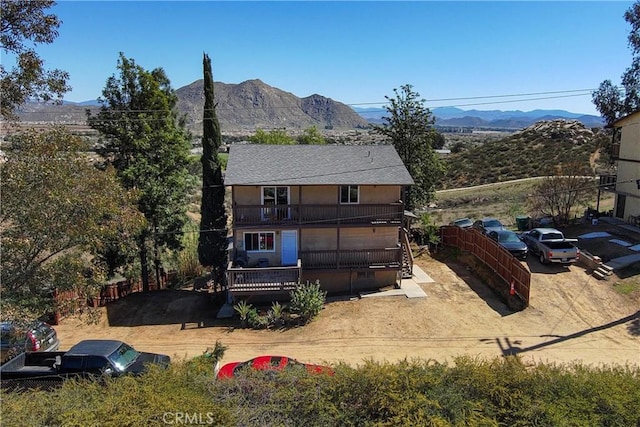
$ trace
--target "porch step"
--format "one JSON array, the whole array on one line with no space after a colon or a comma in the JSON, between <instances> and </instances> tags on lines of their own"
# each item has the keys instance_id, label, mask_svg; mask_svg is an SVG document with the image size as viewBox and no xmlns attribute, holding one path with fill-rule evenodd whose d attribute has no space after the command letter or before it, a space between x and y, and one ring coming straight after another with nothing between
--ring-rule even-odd
<instances>
[{"instance_id":1,"label":"porch step","mask_svg":"<svg viewBox=\"0 0 640 427\"><path fill-rule=\"evenodd\" d=\"M604 280L608 279L608 277L612 275L614 269L610 267L603 264L597 268L593 271L592 275L600 280Z\"/></svg>"},{"instance_id":2,"label":"porch step","mask_svg":"<svg viewBox=\"0 0 640 427\"><path fill-rule=\"evenodd\" d=\"M604 271L606 271L608 275L611 275L613 272L614 268L609 266L605 264L601 264L599 268L603 270Z\"/></svg>"}]
</instances>

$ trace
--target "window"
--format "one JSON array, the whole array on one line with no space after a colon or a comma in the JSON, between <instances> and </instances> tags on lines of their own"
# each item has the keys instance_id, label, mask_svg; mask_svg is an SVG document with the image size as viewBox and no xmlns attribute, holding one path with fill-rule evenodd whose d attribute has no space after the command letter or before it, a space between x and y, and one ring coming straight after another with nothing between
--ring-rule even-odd
<instances>
[{"instance_id":1,"label":"window","mask_svg":"<svg viewBox=\"0 0 640 427\"><path fill-rule=\"evenodd\" d=\"M100 372L104 370L104 369L108 367L107 359L103 357L99 356L88 356L85 360L85 370L89 372Z\"/></svg>"},{"instance_id":2,"label":"window","mask_svg":"<svg viewBox=\"0 0 640 427\"><path fill-rule=\"evenodd\" d=\"M262 187L262 204L269 207L263 209L263 219L278 219L276 220L288 219L289 191L289 187Z\"/></svg>"},{"instance_id":3,"label":"window","mask_svg":"<svg viewBox=\"0 0 640 427\"><path fill-rule=\"evenodd\" d=\"M244 243L246 251L269 252L273 252L275 249L275 232L256 232L254 233L244 233Z\"/></svg>"},{"instance_id":4,"label":"window","mask_svg":"<svg viewBox=\"0 0 640 427\"><path fill-rule=\"evenodd\" d=\"M344 185L340 187L340 204L355 204L359 203L359 186L349 185Z\"/></svg>"}]
</instances>

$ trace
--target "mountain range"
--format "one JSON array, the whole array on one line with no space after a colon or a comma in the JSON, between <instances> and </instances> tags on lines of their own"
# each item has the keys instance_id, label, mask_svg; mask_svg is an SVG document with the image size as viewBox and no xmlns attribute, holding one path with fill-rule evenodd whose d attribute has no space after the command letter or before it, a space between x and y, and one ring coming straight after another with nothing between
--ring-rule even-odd
<instances>
[{"instance_id":1,"label":"mountain range","mask_svg":"<svg viewBox=\"0 0 640 427\"><path fill-rule=\"evenodd\" d=\"M302 98L255 79L236 84L215 82L216 110L223 133L254 131L259 128L264 129L285 128L289 130L300 130L315 126L320 130L340 130L367 129L372 123L380 124L387 111L382 108L353 108L345 104L317 94ZM444 107L431 109L436 119L436 126L462 128L519 130L539 121L563 118L579 120L587 127L600 127L604 124L599 116L575 114L564 110L502 111L463 110L458 108ZM61 105L46 103L28 103L17 113L23 122L82 124L86 123L86 109L97 111L99 104L95 99L81 103L65 102ZM201 134L204 100L203 87L205 82L201 79L176 90L179 111L186 115L187 127L196 135Z\"/></svg>"},{"instance_id":2,"label":"mountain range","mask_svg":"<svg viewBox=\"0 0 640 427\"><path fill-rule=\"evenodd\" d=\"M465 110L453 107L437 107L430 110L436 119L436 125L443 127L462 127L508 129L523 129L539 121L561 119L571 119L580 121L586 127L602 127L604 123L600 116L573 113L563 110L544 110L540 109L529 111L512 110L508 111L496 110ZM381 123L386 112L385 108L353 108L361 116L371 123Z\"/></svg>"}]
</instances>

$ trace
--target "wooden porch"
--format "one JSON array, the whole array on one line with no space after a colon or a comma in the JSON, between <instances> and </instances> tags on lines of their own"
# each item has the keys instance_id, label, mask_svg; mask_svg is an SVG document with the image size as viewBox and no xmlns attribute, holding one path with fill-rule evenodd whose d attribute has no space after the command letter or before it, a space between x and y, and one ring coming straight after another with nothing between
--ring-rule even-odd
<instances>
[{"instance_id":1,"label":"wooden porch","mask_svg":"<svg viewBox=\"0 0 640 427\"><path fill-rule=\"evenodd\" d=\"M232 262L228 264L227 273L228 290L231 296L268 295L280 294L285 295L296 288L301 281L302 275L302 266L306 270L334 270L338 271L351 270L401 270L403 261L402 248L400 246L386 249L337 250L300 251L297 266L276 266L247 268L234 266Z\"/></svg>"},{"instance_id":2,"label":"wooden porch","mask_svg":"<svg viewBox=\"0 0 640 427\"><path fill-rule=\"evenodd\" d=\"M253 294L287 293L296 288L300 282L302 269L300 260L298 260L297 265L293 266L254 268L233 267L232 263L228 263L227 274L228 291L233 296L239 296Z\"/></svg>"}]
</instances>

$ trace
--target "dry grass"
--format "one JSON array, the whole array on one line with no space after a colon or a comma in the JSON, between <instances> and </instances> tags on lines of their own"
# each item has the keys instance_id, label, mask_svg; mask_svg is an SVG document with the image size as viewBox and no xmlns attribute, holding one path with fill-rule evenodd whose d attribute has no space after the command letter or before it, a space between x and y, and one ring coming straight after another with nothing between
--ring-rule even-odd
<instances>
[{"instance_id":1,"label":"dry grass","mask_svg":"<svg viewBox=\"0 0 640 427\"><path fill-rule=\"evenodd\" d=\"M444 225L455 219L466 217L473 219L479 219L485 217L495 217L499 219L508 227L516 228L515 217L521 215L532 216L528 202L529 198L537 179L533 178L523 180L506 182L452 190L437 191L435 205L426 210L437 225ZM613 208L614 198L613 193L602 193L599 206L601 212L607 211ZM587 206L577 206L573 215L581 216ZM595 207L598 200L592 200L590 206Z\"/></svg>"}]
</instances>

